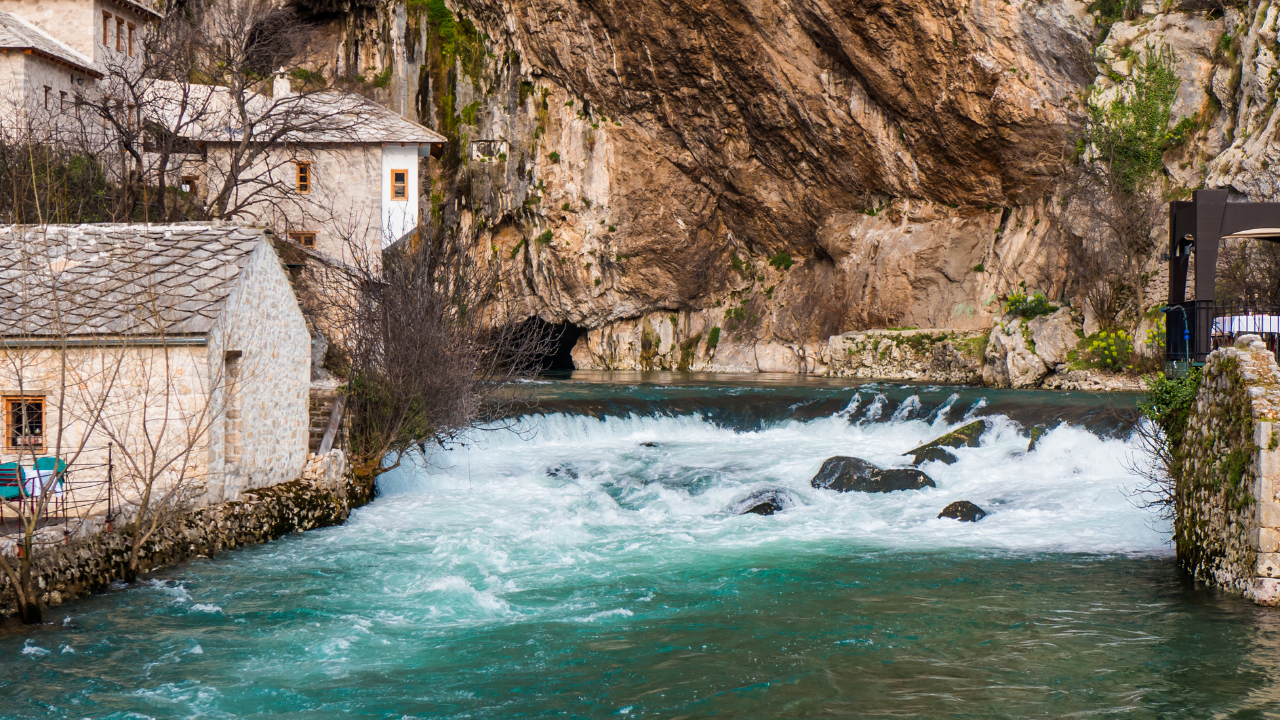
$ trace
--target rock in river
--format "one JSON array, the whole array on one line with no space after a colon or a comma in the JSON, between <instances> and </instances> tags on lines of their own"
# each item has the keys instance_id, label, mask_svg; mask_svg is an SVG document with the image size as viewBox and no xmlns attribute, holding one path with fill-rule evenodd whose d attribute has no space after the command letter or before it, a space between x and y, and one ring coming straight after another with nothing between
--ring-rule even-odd
<instances>
[{"instance_id":1,"label":"rock in river","mask_svg":"<svg viewBox=\"0 0 1280 720\"><path fill-rule=\"evenodd\" d=\"M977 420L903 454L913 456L913 465L918 466L923 463L932 460L938 460L948 465L957 461L956 456L947 448L972 447L979 447L980 439L987 426L985 420Z\"/></svg>"},{"instance_id":2,"label":"rock in river","mask_svg":"<svg viewBox=\"0 0 1280 720\"><path fill-rule=\"evenodd\" d=\"M821 489L831 489L840 492L888 492L926 487L935 487L935 483L923 472L913 469L883 469L858 458L843 456L836 456L825 461L822 467L811 481L813 487Z\"/></svg>"},{"instance_id":3,"label":"rock in river","mask_svg":"<svg viewBox=\"0 0 1280 720\"><path fill-rule=\"evenodd\" d=\"M963 522L976 522L986 516L986 512L972 502L963 500L950 503L942 511L937 517L954 519Z\"/></svg>"},{"instance_id":4,"label":"rock in river","mask_svg":"<svg viewBox=\"0 0 1280 720\"><path fill-rule=\"evenodd\" d=\"M735 502L731 508L731 512L738 515L753 514L768 516L784 510L792 501L786 490L770 489L756 492L741 500Z\"/></svg>"}]
</instances>

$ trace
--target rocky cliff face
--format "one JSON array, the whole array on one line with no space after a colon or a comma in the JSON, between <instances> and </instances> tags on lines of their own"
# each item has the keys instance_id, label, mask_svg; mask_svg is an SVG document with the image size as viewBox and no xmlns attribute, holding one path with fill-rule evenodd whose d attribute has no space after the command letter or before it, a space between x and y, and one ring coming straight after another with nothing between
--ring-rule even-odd
<instances>
[{"instance_id":1,"label":"rocky cliff face","mask_svg":"<svg viewBox=\"0 0 1280 720\"><path fill-rule=\"evenodd\" d=\"M536 0L460 0L446 9L442 0L370 0L342 7L307 6L325 28L307 66L362 77L369 93L455 139L447 158L432 168L430 211L445 231L462 233L486 260L507 265L516 312L587 329L573 354L578 367L810 371L823 368L828 336L871 327L987 328L996 320L999 296L1023 282L1057 297L1064 287L1053 185L1066 160L1067 135L1084 111L1086 89L1123 83L1135 47L1154 42L1174 49L1183 81L1174 115L1200 117L1193 140L1165 157L1173 181L1192 188L1203 178L1257 196L1274 193L1272 173L1276 9L1256 2L1226 9L1179 7L1117 23L1105 33L1084 3L989 0L809 0L781 3Z\"/></svg>"}]
</instances>

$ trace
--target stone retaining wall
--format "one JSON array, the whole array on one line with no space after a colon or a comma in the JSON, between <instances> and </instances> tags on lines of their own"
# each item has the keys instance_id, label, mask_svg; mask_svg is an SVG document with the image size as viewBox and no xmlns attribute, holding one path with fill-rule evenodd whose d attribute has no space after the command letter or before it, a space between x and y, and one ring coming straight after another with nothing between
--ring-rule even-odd
<instances>
[{"instance_id":1,"label":"stone retaining wall","mask_svg":"<svg viewBox=\"0 0 1280 720\"><path fill-rule=\"evenodd\" d=\"M1256 335L1244 335L1231 347L1215 351L1208 357L1186 435L1176 453L1175 518L1175 543L1179 563L1198 580L1244 594L1262 605L1276 605L1280 597L1280 503L1276 495L1280 485L1280 437L1280 366Z\"/></svg>"},{"instance_id":2,"label":"stone retaining wall","mask_svg":"<svg viewBox=\"0 0 1280 720\"><path fill-rule=\"evenodd\" d=\"M263 543L293 532L342 524L353 509L367 503L373 496L373 487L356 487L346 470L345 457L336 449L323 457L311 457L299 478L273 486L243 491L240 500L195 509L158 533L143 549L141 573L246 545ZM72 598L107 588L111 583L124 577L128 562L128 541L119 531L99 533L71 541L69 545L44 549L32 570L42 591L41 603L53 607ZM16 613L16 603L7 578L0 573L0 618ZM0 549L10 555L15 551L10 547Z\"/></svg>"}]
</instances>

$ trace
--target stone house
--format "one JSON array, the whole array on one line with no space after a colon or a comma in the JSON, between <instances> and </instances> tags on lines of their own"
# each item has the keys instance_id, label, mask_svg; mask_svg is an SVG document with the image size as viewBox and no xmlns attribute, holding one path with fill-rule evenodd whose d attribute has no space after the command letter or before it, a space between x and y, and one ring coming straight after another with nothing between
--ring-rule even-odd
<instances>
[{"instance_id":1,"label":"stone house","mask_svg":"<svg viewBox=\"0 0 1280 720\"><path fill-rule=\"evenodd\" d=\"M142 27L163 17L158 12L147 5L129 0L0 0L0 10L22 18L26 23L39 29L79 55L87 58L99 67L130 57L138 57L142 51Z\"/></svg>"},{"instance_id":2,"label":"stone house","mask_svg":"<svg viewBox=\"0 0 1280 720\"><path fill-rule=\"evenodd\" d=\"M378 265L384 248L418 227L421 200L420 177L422 159L443 148L446 138L405 118L370 100L350 93L324 92L296 95L283 71L276 75L272 96L253 95L247 104L250 115L261 119L251 131L259 136L278 135L256 162L242 170L228 206L241 208L237 215L255 223L267 224L297 244L348 263L362 259ZM207 115L185 132L191 151L178 159L172 175L181 178L182 188L205 201L224 184L235 148L244 135L225 88L210 87L211 100L199 102Z\"/></svg>"},{"instance_id":3,"label":"stone house","mask_svg":"<svg viewBox=\"0 0 1280 720\"><path fill-rule=\"evenodd\" d=\"M0 461L30 466L35 457L59 457L69 465L69 493L83 511L87 502L97 512L104 499L102 482L110 456L116 502L128 501L150 464L164 467L153 476L199 506L237 498L241 491L295 479L307 460L311 339L289 277L274 249L275 237L268 229L186 223L169 225L0 226L0 278L6 287L0 321Z\"/></svg>"},{"instance_id":4,"label":"stone house","mask_svg":"<svg viewBox=\"0 0 1280 720\"><path fill-rule=\"evenodd\" d=\"M18 15L2 10L13 3L0 2L0 91L9 107L4 109L45 112L53 117L72 108L78 95L91 91L103 76L101 69L91 57L82 53Z\"/></svg>"}]
</instances>

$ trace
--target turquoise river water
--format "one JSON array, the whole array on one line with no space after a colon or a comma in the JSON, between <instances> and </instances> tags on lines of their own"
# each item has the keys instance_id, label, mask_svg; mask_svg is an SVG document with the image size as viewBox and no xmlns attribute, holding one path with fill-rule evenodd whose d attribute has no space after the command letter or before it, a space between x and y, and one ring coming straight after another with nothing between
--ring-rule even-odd
<instances>
[{"instance_id":1,"label":"turquoise river water","mask_svg":"<svg viewBox=\"0 0 1280 720\"><path fill-rule=\"evenodd\" d=\"M386 475L378 498L341 525L160 572L153 580L62 606L48 627L0 629L0 718L589 718L686 717L1021 718L1025 717L1280 718L1280 613L1194 585L1174 566L1167 523L1134 501L1125 415L1134 398L772 378L574 373L573 377L530 384L539 404L510 431L478 432L469 444ZM877 495L814 490L807 482L829 455L855 455L884 465L904 463L900 453L980 415L993 419L980 447L960 449L958 463L925 465L937 488ZM752 491L779 490L787 507L773 516L736 515ZM976 525L935 518L943 505L969 499L991 513ZM1030 452L1026 428L1039 422L1053 428Z\"/></svg>"}]
</instances>

